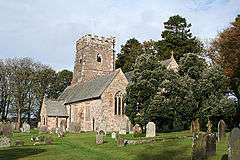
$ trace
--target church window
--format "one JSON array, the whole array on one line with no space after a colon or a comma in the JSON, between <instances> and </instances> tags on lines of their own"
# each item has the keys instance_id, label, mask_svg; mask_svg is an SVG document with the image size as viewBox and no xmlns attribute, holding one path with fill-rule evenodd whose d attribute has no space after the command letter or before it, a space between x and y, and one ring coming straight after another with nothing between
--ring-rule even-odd
<instances>
[{"instance_id":1,"label":"church window","mask_svg":"<svg viewBox=\"0 0 240 160\"><path fill-rule=\"evenodd\" d=\"M122 114L121 113L121 97L122 96L118 97L118 115Z\"/></svg>"},{"instance_id":2,"label":"church window","mask_svg":"<svg viewBox=\"0 0 240 160\"><path fill-rule=\"evenodd\" d=\"M90 119L90 108L88 107L86 107L86 112L85 117L86 121L89 121Z\"/></svg>"},{"instance_id":3,"label":"church window","mask_svg":"<svg viewBox=\"0 0 240 160\"><path fill-rule=\"evenodd\" d=\"M114 98L115 103L114 104L114 115L124 115L125 114L124 101L123 94L121 92L117 92L117 93Z\"/></svg>"},{"instance_id":4,"label":"church window","mask_svg":"<svg viewBox=\"0 0 240 160\"><path fill-rule=\"evenodd\" d=\"M46 125L45 118L43 115L43 125Z\"/></svg>"},{"instance_id":5,"label":"church window","mask_svg":"<svg viewBox=\"0 0 240 160\"><path fill-rule=\"evenodd\" d=\"M56 117L56 127L58 127L58 117Z\"/></svg>"},{"instance_id":6,"label":"church window","mask_svg":"<svg viewBox=\"0 0 240 160\"><path fill-rule=\"evenodd\" d=\"M97 62L101 62L101 58L102 59L100 54L98 52L97 57Z\"/></svg>"},{"instance_id":7,"label":"church window","mask_svg":"<svg viewBox=\"0 0 240 160\"><path fill-rule=\"evenodd\" d=\"M115 97L115 101L114 110L114 114L117 115L117 109L118 101L118 97Z\"/></svg>"}]
</instances>

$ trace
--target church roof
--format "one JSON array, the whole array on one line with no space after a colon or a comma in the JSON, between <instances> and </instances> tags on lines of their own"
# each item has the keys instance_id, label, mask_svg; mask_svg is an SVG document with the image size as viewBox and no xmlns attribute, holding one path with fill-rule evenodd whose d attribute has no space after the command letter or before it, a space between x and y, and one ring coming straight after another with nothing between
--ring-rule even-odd
<instances>
[{"instance_id":1,"label":"church roof","mask_svg":"<svg viewBox=\"0 0 240 160\"><path fill-rule=\"evenodd\" d=\"M48 117L49 116L68 116L67 114L66 107L64 105L64 101L60 101L48 99L47 99L44 101Z\"/></svg>"},{"instance_id":2,"label":"church roof","mask_svg":"<svg viewBox=\"0 0 240 160\"><path fill-rule=\"evenodd\" d=\"M171 59L164 60L159 63L162 64L162 65L167 67L171 62L173 60L170 58Z\"/></svg>"},{"instance_id":3,"label":"church roof","mask_svg":"<svg viewBox=\"0 0 240 160\"><path fill-rule=\"evenodd\" d=\"M131 80L134 74L134 71L130 71L125 73L124 72L126 79L127 77L128 82L131 82Z\"/></svg>"},{"instance_id":4,"label":"church roof","mask_svg":"<svg viewBox=\"0 0 240 160\"><path fill-rule=\"evenodd\" d=\"M106 88L110 85L112 81L119 71L120 70L117 70L107 75L101 76L93 80L88 81L84 83L77 83L76 85L68 87L65 90L59 98L58 100L65 100L65 104L67 104L82 101L90 99L99 98Z\"/></svg>"}]
</instances>

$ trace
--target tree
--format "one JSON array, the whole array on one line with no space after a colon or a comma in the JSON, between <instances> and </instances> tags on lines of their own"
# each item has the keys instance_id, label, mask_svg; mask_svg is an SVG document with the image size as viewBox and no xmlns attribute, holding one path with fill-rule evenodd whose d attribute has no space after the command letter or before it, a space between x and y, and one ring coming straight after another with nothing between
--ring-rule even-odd
<instances>
[{"instance_id":1,"label":"tree","mask_svg":"<svg viewBox=\"0 0 240 160\"><path fill-rule=\"evenodd\" d=\"M73 74L71 71L65 70L61 70L63 71L59 71L56 76L53 84L52 84L48 93L48 98L50 98L57 99L60 95L65 89L65 88L71 84L71 82Z\"/></svg>"},{"instance_id":2,"label":"tree","mask_svg":"<svg viewBox=\"0 0 240 160\"><path fill-rule=\"evenodd\" d=\"M129 117L132 123L139 123L143 126L149 121L153 121L159 125L157 126L167 125L162 122L167 122L171 126L178 124L178 126L182 126L186 129L194 119L199 118L204 121L205 119L212 118L224 118L226 119L230 117L235 113L234 102L226 98L224 94L227 88L228 80L220 66L212 65L214 66L208 66L204 60L204 59L194 54L186 54L181 60L178 74L171 70L167 70L164 66L159 65L157 57L154 55L145 55L147 54L140 56L135 65L134 74L131 84L127 88L127 95L126 99L127 109L126 113Z\"/></svg>"},{"instance_id":3,"label":"tree","mask_svg":"<svg viewBox=\"0 0 240 160\"><path fill-rule=\"evenodd\" d=\"M223 31L219 33L219 34L216 38L211 44L208 54L214 63L221 65L224 70L225 75L229 77L230 79L230 88L229 86L230 91L234 93L234 94L238 100L238 103L237 112L235 116L236 126L240 121L240 106L239 108L240 100L240 70L239 72L240 66L240 47L239 49L240 43L240 15L238 15L235 19L235 21L231 23L231 25Z\"/></svg>"},{"instance_id":4,"label":"tree","mask_svg":"<svg viewBox=\"0 0 240 160\"><path fill-rule=\"evenodd\" d=\"M226 75L231 78L235 77L240 66L240 47L239 49L240 43L240 15L238 15L235 20L236 21L232 22L230 27L225 29L223 32L220 32L216 39L212 42L210 47L209 50L209 55L212 60L216 63L221 65L224 69Z\"/></svg>"},{"instance_id":5,"label":"tree","mask_svg":"<svg viewBox=\"0 0 240 160\"><path fill-rule=\"evenodd\" d=\"M155 55L142 54L137 60L134 68L134 75L132 79L132 83L127 87L127 92L126 101L127 105L126 114L130 119L133 124L138 123L142 126L143 126L148 122L149 118L147 112L151 112L152 111L148 108L150 104L151 100L156 94L158 90L159 84L161 82L164 80L164 77L168 76L168 71L164 66L160 65L158 60Z\"/></svg>"},{"instance_id":6,"label":"tree","mask_svg":"<svg viewBox=\"0 0 240 160\"><path fill-rule=\"evenodd\" d=\"M0 60L0 106L1 120L5 120L6 121L9 111L9 109L12 103L13 99L12 95L12 91L13 91L10 85L10 77L11 73L9 72L9 68L3 60Z\"/></svg>"},{"instance_id":7,"label":"tree","mask_svg":"<svg viewBox=\"0 0 240 160\"><path fill-rule=\"evenodd\" d=\"M134 65L136 60L138 56L142 54L143 52L142 46L140 42L134 38L127 40L126 44L122 46L121 47L121 51L118 55L117 53L116 68L120 68L124 71L122 72L128 72L133 70L134 69Z\"/></svg>"},{"instance_id":8,"label":"tree","mask_svg":"<svg viewBox=\"0 0 240 160\"><path fill-rule=\"evenodd\" d=\"M47 93L51 85L54 81L55 71L48 67L39 63L34 62L31 58L16 58L10 59L0 61L0 111L2 120L6 120L9 113L12 113L10 118L14 118L16 115L17 127L18 130L21 124L22 119L27 119L30 124L32 117L38 117L38 116L44 95Z\"/></svg>"},{"instance_id":9,"label":"tree","mask_svg":"<svg viewBox=\"0 0 240 160\"><path fill-rule=\"evenodd\" d=\"M178 15L174 15L176 16L171 16L167 22L164 22L164 26L165 30L161 33L162 38L163 39L157 42L156 41L158 48L158 54L161 60L164 60L170 57L171 51L174 51L177 62L179 62L180 58L186 53L195 53L200 54L203 50L203 44L195 37L193 37L191 32L190 31L191 24L187 23L186 19Z\"/></svg>"}]
</instances>

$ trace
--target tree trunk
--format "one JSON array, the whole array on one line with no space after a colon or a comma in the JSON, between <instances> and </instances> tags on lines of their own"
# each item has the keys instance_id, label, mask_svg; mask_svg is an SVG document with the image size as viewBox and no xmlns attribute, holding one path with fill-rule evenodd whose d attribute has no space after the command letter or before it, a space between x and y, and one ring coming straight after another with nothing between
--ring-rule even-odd
<instances>
[{"instance_id":1,"label":"tree trunk","mask_svg":"<svg viewBox=\"0 0 240 160\"><path fill-rule=\"evenodd\" d=\"M17 112L17 119L16 130L20 130L21 120L21 107L18 107Z\"/></svg>"}]
</instances>

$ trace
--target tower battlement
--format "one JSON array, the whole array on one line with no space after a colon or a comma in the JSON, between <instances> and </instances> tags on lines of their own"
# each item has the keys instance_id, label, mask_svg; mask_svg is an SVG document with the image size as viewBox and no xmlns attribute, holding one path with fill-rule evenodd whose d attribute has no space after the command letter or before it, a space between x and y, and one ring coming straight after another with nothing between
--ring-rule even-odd
<instances>
[{"instance_id":1,"label":"tower battlement","mask_svg":"<svg viewBox=\"0 0 240 160\"><path fill-rule=\"evenodd\" d=\"M115 43L116 39L115 37L105 37L89 34L87 34L85 35L78 40L77 39L77 43L84 42L82 41L87 42L89 42L102 43L102 44L107 43L113 43L111 44Z\"/></svg>"},{"instance_id":2,"label":"tower battlement","mask_svg":"<svg viewBox=\"0 0 240 160\"><path fill-rule=\"evenodd\" d=\"M78 82L85 82L94 79L99 76L102 75L108 74L113 71L114 71L114 64L115 58L114 51L115 41L115 37L108 37L110 38L97 36L95 35L87 34L79 39L76 43L76 54L74 70L72 84L74 84Z\"/></svg>"}]
</instances>

